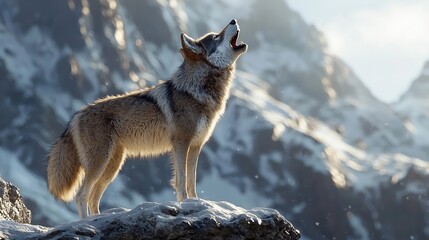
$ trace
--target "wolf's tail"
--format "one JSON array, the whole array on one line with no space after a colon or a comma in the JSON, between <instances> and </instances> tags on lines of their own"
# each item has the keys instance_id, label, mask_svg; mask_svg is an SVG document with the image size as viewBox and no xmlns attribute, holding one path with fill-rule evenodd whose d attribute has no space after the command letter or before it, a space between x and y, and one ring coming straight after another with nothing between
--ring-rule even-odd
<instances>
[{"instance_id":1,"label":"wolf's tail","mask_svg":"<svg viewBox=\"0 0 429 240\"><path fill-rule=\"evenodd\" d=\"M84 173L78 157L78 153L71 134L69 125L60 138L54 143L48 156L47 176L48 188L55 198L59 199L66 202L72 201L74 197L83 177Z\"/></svg>"}]
</instances>

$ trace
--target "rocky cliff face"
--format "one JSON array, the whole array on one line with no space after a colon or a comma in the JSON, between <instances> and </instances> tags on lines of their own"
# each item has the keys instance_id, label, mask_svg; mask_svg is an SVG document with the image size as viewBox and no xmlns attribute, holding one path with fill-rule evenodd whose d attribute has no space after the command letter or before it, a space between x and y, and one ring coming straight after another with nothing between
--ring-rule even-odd
<instances>
[{"instance_id":1,"label":"rocky cliff face","mask_svg":"<svg viewBox=\"0 0 429 240\"><path fill-rule=\"evenodd\" d=\"M198 193L201 198L216 200L226 200L247 208L259 206L276 208L298 227L306 238L369 239L423 239L428 237L429 214L425 210L429 205L427 184L429 168L424 148L412 130L407 112L398 115L398 111L374 98L349 67L338 58L325 54L326 43L318 30L307 24L281 0L269 1L211 1L205 0L175 1L117 1L113 0L27 1L2 0L0 4L0 91L3 97L0 103L0 174L14 182L21 188L36 224L53 225L78 219L74 204L67 205L56 202L47 191L45 180L45 157L50 145L61 133L74 112L99 97L155 84L160 79L168 79L180 63L179 36L182 30L195 38L210 29L219 30L233 18L238 18L241 30L240 38L249 44L249 51L239 60L237 75L226 112L215 130L213 137L203 150L198 171ZM105 192L101 208L123 207L132 208L146 201L166 201L176 199L169 185L170 164L165 156L155 161L128 160L119 176ZM413 104L423 114L425 109Z\"/></svg>"}]
</instances>

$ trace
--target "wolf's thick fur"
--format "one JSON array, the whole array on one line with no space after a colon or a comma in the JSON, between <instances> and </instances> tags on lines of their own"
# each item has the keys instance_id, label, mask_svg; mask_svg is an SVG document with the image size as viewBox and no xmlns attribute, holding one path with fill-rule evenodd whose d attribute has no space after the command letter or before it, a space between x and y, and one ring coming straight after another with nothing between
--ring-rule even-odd
<instances>
[{"instance_id":1,"label":"wolf's thick fur","mask_svg":"<svg viewBox=\"0 0 429 240\"><path fill-rule=\"evenodd\" d=\"M210 33L195 41L183 33L181 38L184 61L172 79L150 89L142 90L118 96L107 97L87 106L75 114L65 132L53 145L48 158L47 178L49 190L55 197L64 201L71 201L75 195L80 217L88 216L88 207L91 214L99 214L99 202L104 191L120 170L126 156L152 156L171 152L174 169L172 184L176 190L178 201L191 197L197 197L195 186L197 161L201 148L210 136L217 121L224 111L235 68L235 60L248 49L246 44L236 45L239 29L238 25L234 19L219 33Z\"/></svg>"}]
</instances>

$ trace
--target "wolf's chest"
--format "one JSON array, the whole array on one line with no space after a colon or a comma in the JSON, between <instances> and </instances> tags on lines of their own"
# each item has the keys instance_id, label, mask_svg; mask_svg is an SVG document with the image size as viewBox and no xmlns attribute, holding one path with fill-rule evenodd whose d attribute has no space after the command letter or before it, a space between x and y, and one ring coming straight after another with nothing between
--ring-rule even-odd
<instances>
[{"instance_id":1,"label":"wolf's chest","mask_svg":"<svg viewBox=\"0 0 429 240\"><path fill-rule=\"evenodd\" d=\"M194 135L192 139L192 144L195 145L203 144L207 141L211 134L213 130L214 126L213 119L211 122L206 116L202 116L196 123L195 129L194 131Z\"/></svg>"}]
</instances>

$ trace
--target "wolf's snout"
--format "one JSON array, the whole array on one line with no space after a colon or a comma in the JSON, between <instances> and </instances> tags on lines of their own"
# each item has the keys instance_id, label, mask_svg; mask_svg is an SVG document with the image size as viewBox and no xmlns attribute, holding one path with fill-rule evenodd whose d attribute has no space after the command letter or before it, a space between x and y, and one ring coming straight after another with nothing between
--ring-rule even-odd
<instances>
[{"instance_id":1,"label":"wolf's snout","mask_svg":"<svg viewBox=\"0 0 429 240\"><path fill-rule=\"evenodd\" d=\"M232 19L230 23L230 25L234 25L238 22L234 19Z\"/></svg>"}]
</instances>

